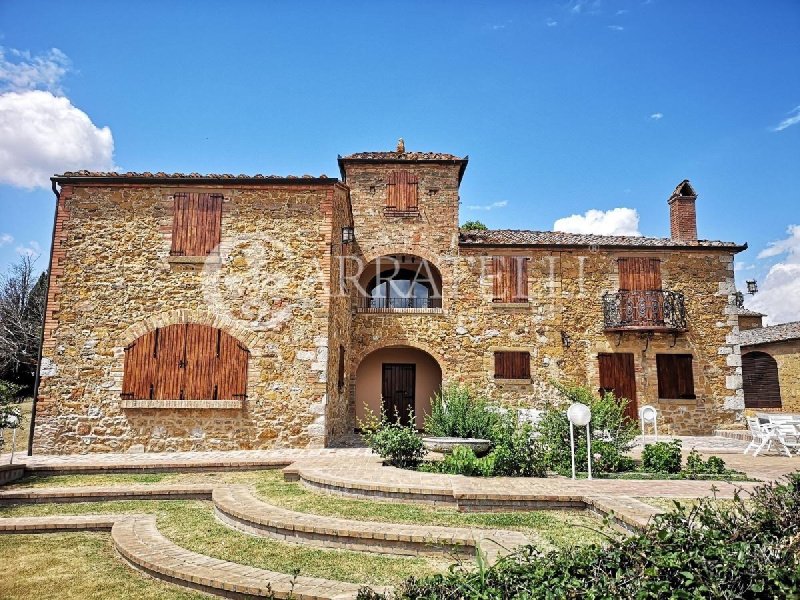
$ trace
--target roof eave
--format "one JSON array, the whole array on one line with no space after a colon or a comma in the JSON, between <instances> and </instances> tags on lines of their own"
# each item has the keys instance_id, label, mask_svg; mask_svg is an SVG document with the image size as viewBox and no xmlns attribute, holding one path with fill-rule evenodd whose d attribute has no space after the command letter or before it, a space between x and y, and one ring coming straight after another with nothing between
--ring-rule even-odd
<instances>
[{"instance_id":1,"label":"roof eave","mask_svg":"<svg viewBox=\"0 0 800 600\"><path fill-rule=\"evenodd\" d=\"M533 244L507 243L499 244L483 242L463 242L459 241L459 247L465 247L478 248L482 247L487 248L583 248L606 249L651 250L700 250L705 251L709 250L730 252L735 254L743 251L747 249L749 245L717 246L683 245L679 246L667 245L637 245L615 244L583 244L579 243L571 244Z\"/></svg>"},{"instance_id":2,"label":"roof eave","mask_svg":"<svg viewBox=\"0 0 800 600\"><path fill-rule=\"evenodd\" d=\"M337 159L342 180L346 182L345 163L356 164L367 164L371 163L380 164L394 164L425 163L451 165L459 165L458 180L461 184L469 159L468 155L462 158L452 159L446 159L442 158L434 159L413 159L391 158L378 159L374 158L350 158L339 155Z\"/></svg>"},{"instance_id":3,"label":"roof eave","mask_svg":"<svg viewBox=\"0 0 800 600\"><path fill-rule=\"evenodd\" d=\"M113 176L83 176L57 175L50 178L52 182L60 184L66 183L77 184L97 183L118 184L155 184L178 185L194 184L209 185L269 185L273 184L282 185L332 185L340 183L338 178L332 177L238 177L181 177L129 176L125 175Z\"/></svg>"}]
</instances>

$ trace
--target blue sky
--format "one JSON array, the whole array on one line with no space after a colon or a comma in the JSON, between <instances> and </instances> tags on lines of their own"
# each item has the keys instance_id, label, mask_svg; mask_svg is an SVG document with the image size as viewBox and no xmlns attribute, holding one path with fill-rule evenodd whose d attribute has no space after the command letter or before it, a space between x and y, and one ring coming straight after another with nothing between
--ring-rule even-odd
<instances>
[{"instance_id":1,"label":"blue sky","mask_svg":"<svg viewBox=\"0 0 800 600\"><path fill-rule=\"evenodd\" d=\"M336 154L393 149L398 137L404 137L407 149L444 151L471 157L462 188L462 220L478 218L495 228L552 229L557 220L591 210L636 209L600 214L598 223L574 218L570 226L599 232L633 230L652 236L669 235L667 197L680 180L689 178L698 192L699 237L749 243L750 249L737 258L739 279L758 278L762 291L747 302L781 322L800 318L800 2L706 1L408 2L55 2L4 0L0 7L0 212L0 270L26 251L42 252L41 265L46 263L54 202L46 174L80 167L128 170L337 175Z\"/></svg>"}]
</instances>

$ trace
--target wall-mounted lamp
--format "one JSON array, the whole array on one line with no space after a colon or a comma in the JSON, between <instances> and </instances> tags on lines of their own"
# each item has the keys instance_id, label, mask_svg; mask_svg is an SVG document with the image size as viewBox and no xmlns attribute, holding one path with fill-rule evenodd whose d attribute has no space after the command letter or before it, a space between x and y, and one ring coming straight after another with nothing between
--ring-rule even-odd
<instances>
[{"instance_id":1,"label":"wall-mounted lamp","mask_svg":"<svg viewBox=\"0 0 800 600\"><path fill-rule=\"evenodd\" d=\"M342 227L342 244L349 244L355 241L354 231L354 227Z\"/></svg>"},{"instance_id":2,"label":"wall-mounted lamp","mask_svg":"<svg viewBox=\"0 0 800 600\"><path fill-rule=\"evenodd\" d=\"M758 292L757 280L748 280L746 281L747 289L748 293L752 295L753 295Z\"/></svg>"}]
</instances>

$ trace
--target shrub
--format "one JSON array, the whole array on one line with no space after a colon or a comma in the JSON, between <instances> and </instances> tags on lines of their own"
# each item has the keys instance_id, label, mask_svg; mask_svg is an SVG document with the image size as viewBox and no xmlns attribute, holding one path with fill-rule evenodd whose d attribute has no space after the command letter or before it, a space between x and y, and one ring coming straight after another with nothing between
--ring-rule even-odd
<instances>
[{"instance_id":1,"label":"shrub","mask_svg":"<svg viewBox=\"0 0 800 600\"><path fill-rule=\"evenodd\" d=\"M682 459L681 450L681 440L674 440L669 442L658 442L650 444L646 444L642 452L642 469L647 472L668 473L680 473Z\"/></svg>"},{"instance_id":2,"label":"shrub","mask_svg":"<svg viewBox=\"0 0 800 600\"><path fill-rule=\"evenodd\" d=\"M492 409L486 400L481 397L476 397L468 387L458 384L452 384L443 388L440 393L436 394L431 406L431 413L425 417L424 431L431 436L491 439L499 418L498 413Z\"/></svg>"},{"instance_id":3,"label":"shrub","mask_svg":"<svg viewBox=\"0 0 800 600\"><path fill-rule=\"evenodd\" d=\"M710 456L705 462L696 450L692 449L687 457L685 471L688 477L691 478L697 475L722 475L728 472L724 460L716 456Z\"/></svg>"},{"instance_id":4,"label":"shrub","mask_svg":"<svg viewBox=\"0 0 800 600\"><path fill-rule=\"evenodd\" d=\"M752 599L797 598L800 587L800 553L798 546L800 531L800 473L794 473L784 485L768 484L753 491L746 503L737 495L732 503L716 504L710 499L704 499L691 509L679 505L670 513L656 517L644 530L631 536L612 539L605 545L591 545L543 553L532 546L521 548L487 568L453 567L448 573L407 580L397 591L396 597L405 600L473 598L487 600L532 600L538 598L621 598ZM365 591L362 600L380 600L381 596Z\"/></svg>"},{"instance_id":5,"label":"shrub","mask_svg":"<svg viewBox=\"0 0 800 600\"><path fill-rule=\"evenodd\" d=\"M412 425L404 426L399 421L391 422L382 414L380 420L373 417L360 424L362 431L362 437L368 446L391 465L402 468L416 468L424 457L425 451L421 439L417 434L415 429ZM410 422L415 423L413 412L410 416Z\"/></svg>"},{"instance_id":6,"label":"shrub","mask_svg":"<svg viewBox=\"0 0 800 600\"><path fill-rule=\"evenodd\" d=\"M628 401L616 399L610 392L599 398L586 387L555 384L565 401L551 407L543 413L536 427L545 450L547 466L563 474L571 472L571 463L569 423L565 412L571 403L580 402L590 407L592 414L591 427L593 455L599 454L598 463L594 466L598 472L616 472L633 469L633 462L623 455L630 449L637 434L637 425L626 417L624 411ZM586 465L586 436L584 428L575 428L576 464Z\"/></svg>"}]
</instances>

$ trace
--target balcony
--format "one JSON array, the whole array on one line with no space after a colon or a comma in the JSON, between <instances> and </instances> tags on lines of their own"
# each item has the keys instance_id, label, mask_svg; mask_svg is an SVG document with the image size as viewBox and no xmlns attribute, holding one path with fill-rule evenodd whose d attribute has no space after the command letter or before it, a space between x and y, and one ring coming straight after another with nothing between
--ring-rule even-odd
<instances>
[{"instance_id":1,"label":"balcony","mask_svg":"<svg viewBox=\"0 0 800 600\"><path fill-rule=\"evenodd\" d=\"M442 306L442 299L435 297L367 297L361 296L358 301L357 312L362 313L422 313L441 312Z\"/></svg>"},{"instance_id":2,"label":"balcony","mask_svg":"<svg viewBox=\"0 0 800 600\"><path fill-rule=\"evenodd\" d=\"M678 292L659 290L622 290L616 293L606 293L603 297L604 330L620 332L626 331L663 332L675 333L687 330L687 320L683 293Z\"/></svg>"}]
</instances>

